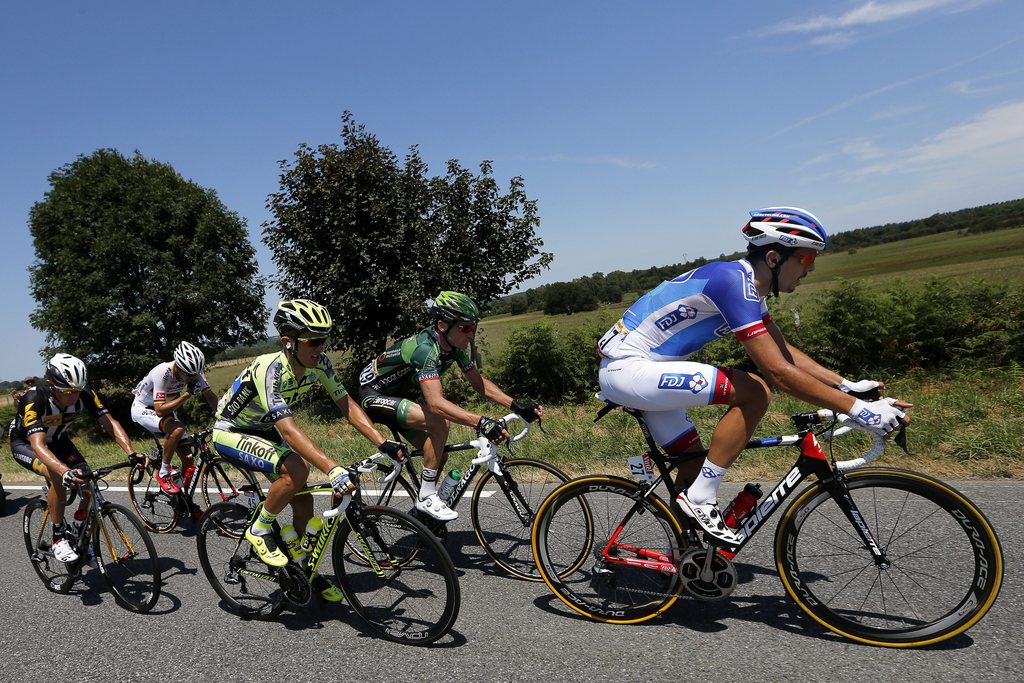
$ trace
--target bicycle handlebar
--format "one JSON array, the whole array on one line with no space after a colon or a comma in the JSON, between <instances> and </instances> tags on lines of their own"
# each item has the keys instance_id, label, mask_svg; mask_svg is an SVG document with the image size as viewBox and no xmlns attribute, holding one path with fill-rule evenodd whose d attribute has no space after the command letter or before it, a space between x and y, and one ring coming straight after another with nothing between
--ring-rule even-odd
<instances>
[{"instance_id":1,"label":"bicycle handlebar","mask_svg":"<svg viewBox=\"0 0 1024 683\"><path fill-rule=\"evenodd\" d=\"M353 495L351 493L342 497L338 504L334 507L325 511L321 516L325 519L331 519L343 513L351 502Z\"/></svg>"},{"instance_id":2,"label":"bicycle handlebar","mask_svg":"<svg viewBox=\"0 0 1024 683\"><path fill-rule=\"evenodd\" d=\"M861 425L853 418L845 414L823 409L816 412L823 421L836 419L844 426L828 430L821 435L825 438L830 440L847 433L857 430L867 433L871 438L873 443L870 449L859 457L848 460L835 462L836 468L841 471L846 471L858 468L874 460L884 451L885 443L885 437L867 429Z\"/></svg>"},{"instance_id":3,"label":"bicycle handlebar","mask_svg":"<svg viewBox=\"0 0 1024 683\"><path fill-rule=\"evenodd\" d=\"M497 453L497 446L483 436L478 436L477 438L470 441L470 444L478 449L478 456L472 459L472 465L478 465L493 459ZM500 418L507 425L514 420L523 423L523 429L518 433L509 437L508 442L510 443L518 441L526 437L530 430L530 424L517 414L513 413Z\"/></svg>"}]
</instances>

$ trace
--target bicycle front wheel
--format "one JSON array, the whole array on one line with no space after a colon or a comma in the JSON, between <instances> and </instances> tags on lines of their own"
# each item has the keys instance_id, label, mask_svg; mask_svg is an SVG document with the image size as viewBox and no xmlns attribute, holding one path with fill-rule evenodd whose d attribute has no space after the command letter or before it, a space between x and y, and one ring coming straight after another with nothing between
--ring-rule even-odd
<instances>
[{"instance_id":1,"label":"bicycle front wheel","mask_svg":"<svg viewBox=\"0 0 1024 683\"><path fill-rule=\"evenodd\" d=\"M776 533L775 553L778 572L788 593L806 613L828 629L853 640L878 646L915 647L942 641L965 631L984 616L996 599L1002 582L1003 558L998 538L985 516L965 496L941 481L913 472L880 468L849 473L847 480L848 491L887 562L882 566L876 563L859 531L847 518L821 483L806 488L786 510Z\"/></svg>"},{"instance_id":2,"label":"bicycle front wheel","mask_svg":"<svg viewBox=\"0 0 1024 683\"><path fill-rule=\"evenodd\" d=\"M69 564L58 561L51 550L51 521L46 500L35 500L26 507L23 518L23 534L28 555L35 571L47 589L57 593L68 593L74 582L78 564Z\"/></svg>"},{"instance_id":3,"label":"bicycle front wheel","mask_svg":"<svg viewBox=\"0 0 1024 683\"><path fill-rule=\"evenodd\" d=\"M356 531L347 522L340 529L333 546L334 569L339 583L351 607L376 634L395 642L418 645L427 645L446 635L454 625L460 606L460 591L455 567L444 548L424 525L405 513L385 507L366 507L349 513L349 519L356 519ZM361 552L357 554L349 550L353 546L361 547Z\"/></svg>"},{"instance_id":4,"label":"bicycle front wheel","mask_svg":"<svg viewBox=\"0 0 1024 683\"><path fill-rule=\"evenodd\" d=\"M612 476L594 475L577 478L559 487L546 498L538 511L532 537L533 549L538 570L543 580L559 599L576 612L599 621L613 623L636 623L655 617L669 608L678 598L682 588L678 567L686 546L681 525L665 502L653 494L645 497L645 491L634 481Z\"/></svg>"},{"instance_id":5,"label":"bicycle front wheel","mask_svg":"<svg viewBox=\"0 0 1024 683\"><path fill-rule=\"evenodd\" d=\"M120 604L130 611L144 613L149 611L159 599L161 588L161 575L158 557L152 540L144 527L127 508L107 502L101 509L97 525L93 532L93 548L101 573Z\"/></svg>"},{"instance_id":6,"label":"bicycle front wheel","mask_svg":"<svg viewBox=\"0 0 1024 683\"><path fill-rule=\"evenodd\" d=\"M157 469L159 462L155 466L148 461L145 470L133 470L128 480L128 488L133 509L146 528L157 533L169 533L177 526L180 513L179 495L169 495L162 490L156 478Z\"/></svg>"},{"instance_id":7,"label":"bicycle front wheel","mask_svg":"<svg viewBox=\"0 0 1024 683\"><path fill-rule=\"evenodd\" d=\"M197 547L200 563L209 582L231 612L247 618L270 619L277 616L285 607L286 595L280 584L279 574L260 560L257 552L244 537L250 514L248 507L235 503L225 502L215 504L206 511L200 521L197 536Z\"/></svg>"},{"instance_id":8,"label":"bicycle front wheel","mask_svg":"<svg viewBox=\"0 0 1024 683\"><path fill-rule=\"evenodd\" d=\"M501 464L503 475L499 477L489 470L482 476L472 495L471 514L473 529L481 546L489 557L501 568L517 578L538 582L542 580L534 561L531 542L531 531L536 512L547 495L552 489L569 480L568 475L548 463L528 458L504 459Z\"/></svg>"}]
</instances>

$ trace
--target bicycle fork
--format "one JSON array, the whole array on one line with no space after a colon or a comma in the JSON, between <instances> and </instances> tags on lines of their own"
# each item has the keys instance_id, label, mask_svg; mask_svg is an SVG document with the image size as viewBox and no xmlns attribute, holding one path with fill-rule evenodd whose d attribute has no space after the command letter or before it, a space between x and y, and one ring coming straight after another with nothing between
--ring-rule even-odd
<instances>
[{"instance_id":1,"label":"bicycle fork","mask_svg":"<svg viewBox=\"0 0 1024 683\"><path fill-rule=\"evenodd\" d=\"M891 564L885 553L878 545L870 528L849 492L845 477L840 473L834 473L830 480L823 480L822 482L826 489L857 532L864 544L865 549L871 553L875 564L879 569L888 569Z\"/></svg>"}]
</instances>

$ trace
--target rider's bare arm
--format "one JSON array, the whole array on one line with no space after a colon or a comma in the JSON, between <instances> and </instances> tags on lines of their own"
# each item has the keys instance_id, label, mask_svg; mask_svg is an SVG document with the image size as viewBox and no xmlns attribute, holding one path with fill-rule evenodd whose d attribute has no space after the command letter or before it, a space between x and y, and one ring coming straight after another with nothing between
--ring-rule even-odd
<instances>
[{"instance_id":1,"label":"rider's bare arm","mask_svg":"<svg viewBox=\"0 0 1024 683\"><path fill-rule=\"evenodd\" d=\"M779 345L771 335L762 334L741 342L747 353L757 366L765 380L773 387L800 400L839 412L848 413L852 408L855 401L853 397L827 385L818 378L787 359Z\"/></svg>"},{"instance_id":2,"label":"rider's bare arm","mask_svg":"<svg viewBox=\"0 0 1024 683\"><path fill-rule=\"evenodd\" d=\"M773 320L767 327L769 333L780 349L782 353L791 363L830 387L835 387L843 380L842 376L819 364L806 354L788 342L775 322Z\"/></svg>"},{"instance_id":3,"label":"rider's bare arm","mask_svg":"<svg viewBox=\"0 0 1024 683\"><path fill-rule=\"evenodd\" d=\"M464 376L477 393L494 402L506 408L511 408L513 399L491 381L482 375L476 367L474 367L463 372Z\"/></svg>"},{"instance_id":4,"label":"rider's bare arm","mask_svg":"<svg viewBox=\"0 0 1024 683\"><path fill-rule=\"evenodd\" d=\"M474 427L479 423L481 416L466 410L448 400L444 396L440 380L429 380L421 383L420 387L426 404L430 410L443 416L456 423Z\"/></svg>"},{"instance_id":5,"label":"rider's bare arm","mask_svg":"<svg viewBox=\"0 0 1024 683\"><path fill-rule=\"evenodd\" d=\"M99 416L98 421L105 433L113 438L127 455L133 455L135 451L127 434L119 422L112 417L109 413Z\"/></svg>"},{"instance_id":6,"label":"rider's bare arm","mask_svg":"<svg viewBox=\"0 0 1024 683\"><path fill-rule=\"evenodd\" d=\"M303 430L299 428L293 417L286 417L276 421L275 426L288 446L307 462L326 474L338 465L318 447Z\"/></svg>"},{"instance_id":7,"label":"rider's bare arm","mask_svg":"<svg viewBox=\"0 0 1024 683\"><path fill-rule=\"evenodd\" d=\"M53 452L47 447L45 439L45 432L40 431L30 434L28 438L29 442L38 458L46 467L51 476L55 474L58 481L69 468L61 462Z\"/></svg>"},{"instance_id":8,"label":"rider's bare arm","mask_svg":"<svg viewBox=\"0 0 1024 683\"><path fill-rule=\"evenodd\" d=\"M365 412L354 399L349 394L335 401L335 402L344 418L361 434L375 445L379 447L386 439L377 429Z\"/></svg>"}]
</instances>

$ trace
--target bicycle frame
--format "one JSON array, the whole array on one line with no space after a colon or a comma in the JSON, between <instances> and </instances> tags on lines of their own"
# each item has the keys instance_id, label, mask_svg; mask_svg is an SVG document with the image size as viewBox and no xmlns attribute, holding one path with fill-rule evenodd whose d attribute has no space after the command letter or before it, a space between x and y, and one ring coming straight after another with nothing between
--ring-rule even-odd
<instances>
[{"instance_id":1,"label":"bicycle frame","mask_svg":"<svg viewBox=\"0 0 1024 683\"><path fill-rule=\"evenodd\" d=\"M497 447L481 436L468 442L444 445L444 453L449 453L476 449L482 454L472 459L468 468L462 475L447 503L449 508L455 509L460 501L469 490L469 485L485 464L500 482L504 480L504 473L501 467L503 456L497 451ZM413 458L422 457L424 452L421 448L411 452L401 466L408 476L414 489L419 489L421 483L413 462ZM530 516L528 511L524 509L520 501L510 494L505 486L500 486L518 516L523 520L528 520ZM501 419L507 423L511 421L524 422L524 429L510 438L509 443L520 440L528 434L530 425L516 414L510 414ZM391 493L397 484L391 480L385 489L385 493Z\"/></svg>"},{"instance_id":2,"label":"bicycle frame","mask_svg":"<svg viewBox=\"0 0 1024 683\"><path fill-rule=\"evenodd\" d=\"M807 422L797 434L753 439L746 444L744 450L793 445L800 447L800 454L793 466L772 489L770 494L758 502L737 532L742 538L741 543L731 549L718 548L718 552L730 560L738 554L808 476L815 476L820 480L859 534L872 554L876 565L885 568L888 564L885 554L877 544L845 485L845 477L840 469L828 461L811 427L819 418L819 413L805 413L795 417ZM622 408L638 421L649 448L648 454L661 472L653 482L640 482L643 493L624 518L619 531L640 510L644 500L653 493L659 483L664 482L673 500L679 494L670 475L680 464L699 457L706 457L708 451L703 449L671 457L661 452L640 412L630 408ZM616 533L602 552L602 557L607 563L634 566L678 574L678 563L663 554L616 543ZM670 505L676 517L684 523L684 528L700 528ZM616 554L615 550L633 553L636 557L623 557ZM598 419L608 411L601 409ZM709 560L714 546L709 545Z\"/></svg>"}]
</instances>

